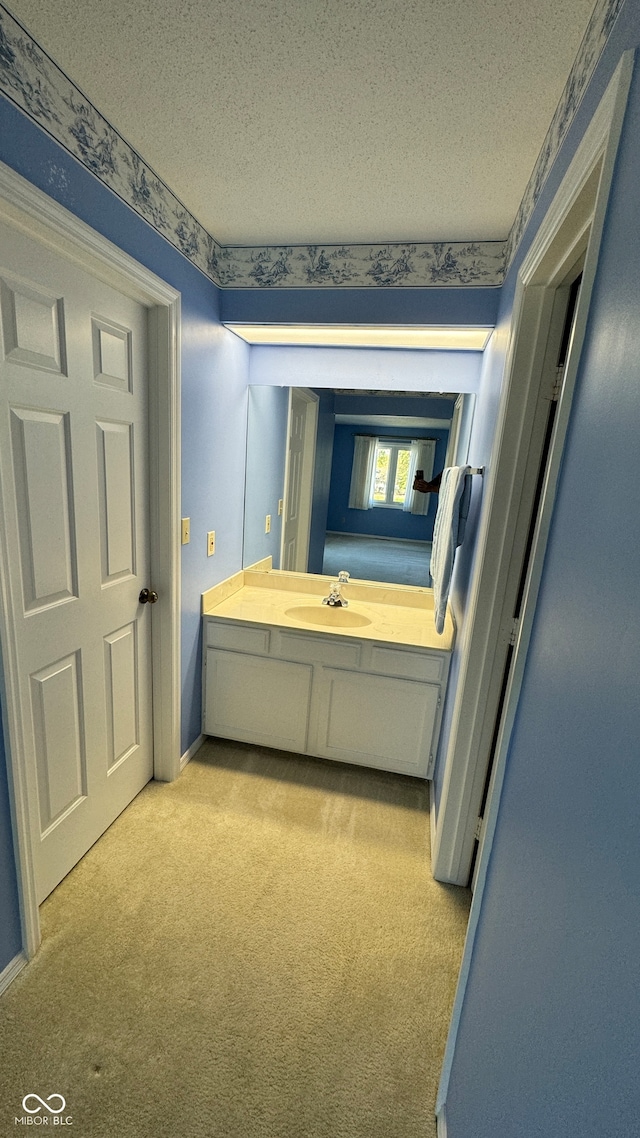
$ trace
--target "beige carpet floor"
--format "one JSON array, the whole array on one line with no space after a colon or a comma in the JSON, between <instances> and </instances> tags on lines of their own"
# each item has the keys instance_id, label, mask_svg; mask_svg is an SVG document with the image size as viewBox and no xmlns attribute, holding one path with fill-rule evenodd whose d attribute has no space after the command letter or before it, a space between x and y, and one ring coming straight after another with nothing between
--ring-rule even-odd
<instances>
[{"instance_id":1,"label":"beige carpet floor","mask_svg":"<svg viewBox=\"0 0 640 1138\"><path fill-rule=\"evenodd\" d=\"M0 1000L0 1135L16 1135L24 1094L64 1094L72 1127L53 1131L83 1138L432 1138L435 1097L468 914L469 892L434 882L428 864L429 817L426 786L408 778L213 740L206 743L175 784L150 783L42 906L43 948Z\"/></svg>"}]
</instances>

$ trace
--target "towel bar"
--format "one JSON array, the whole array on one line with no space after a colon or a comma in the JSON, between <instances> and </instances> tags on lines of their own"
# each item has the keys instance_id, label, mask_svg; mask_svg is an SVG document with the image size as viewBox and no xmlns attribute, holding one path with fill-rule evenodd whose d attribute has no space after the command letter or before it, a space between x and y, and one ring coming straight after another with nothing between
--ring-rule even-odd
<instances>
[{"instance_id":1,"label":"towel bar","mask_svg":"<svg viewBox=\"0 0 640 1138\"><path fill-rule=\"evenodd\" d=\"M484 469L485 471L484 465L480 467L470 468L469 470L469 474L474 475L484 475Z\"/></svg>"}]
</instances>

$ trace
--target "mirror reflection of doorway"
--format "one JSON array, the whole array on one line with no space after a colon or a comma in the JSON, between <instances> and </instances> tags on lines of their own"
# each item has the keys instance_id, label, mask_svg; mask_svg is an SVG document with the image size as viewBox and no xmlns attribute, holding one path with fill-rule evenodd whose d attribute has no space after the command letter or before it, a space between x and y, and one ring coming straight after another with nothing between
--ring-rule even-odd
<instances>
[{"instance_id":1,"label":"mirror reflection of doorway","mask_svg":"<svg viewBox=\"0 0 640 1138\"><path fill-rule=\"evenodd\" d=\"M466 459L468 429L461 440L461 427L470 425L470 415L463 417L464 397L455 395L399 396L389 393L370 393L369 413L363 413L361 398L339 400L337 407L322 572L332 577L345 567L353 577L372 581L426 587L431 587L430 564L433 529L438 502L437 495L412 493L413 478L420 469L427 480L447 466ZM359 472L356 452L370 447L372 463L366 474ZM354 480L363 483L354 494ZM465 455L458 455L461 441Z\"/></svg>"},{"instance_id":2,"label":"mirror reflection of doorway","mask_svg":"<svg viewBox=\"0 0 640 1138\"><path fill-rule=\"evenodd\" d=\"M400 502L363 511L347 511L356 433L404 440L400 448L416 439L432 439L437 443L433 461L434 474L445 466L466 461L475 395L412 391L278 388L258 385L249 388L247 450L247 469L243 563L246 567L271 554L273 567L334 576L344 567L353 577L381 582L428 586L432 533L438 498L432 493L427 514L417 515L402 509ZM315 451L312 462L304 464L289 453L289 440L296 435L289 410L293 391L316 400ZM287 515L277 515L278 498L290 499L289 511L308 536L308 554L303 539L290 546L289 534L284 532ZM291 482L301 480L301 489L306 485L312 509L306 517ZM265 515L271 515L271 533L265 533Z\"/></svg>"}]
</instances>

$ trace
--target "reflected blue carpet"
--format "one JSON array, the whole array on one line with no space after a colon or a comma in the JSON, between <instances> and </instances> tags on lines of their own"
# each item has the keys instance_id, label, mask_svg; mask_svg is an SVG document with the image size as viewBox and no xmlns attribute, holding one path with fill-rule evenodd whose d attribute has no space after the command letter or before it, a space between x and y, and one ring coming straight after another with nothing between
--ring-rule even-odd
<instances>
[{"instance_id":1,"label":"reflected blue carpet","mask_svg":"<svg viewBox=\"0 0 640 1138\"><path fill-rule=\"evenodd\" d=\"M407 541L398 541L375 537L327 532L325 540L323 574L337 577L340 570L346 569L353 578L426 587L432 586L429 568L431 553L431 542Z\"/></svg>"}]
</instances>

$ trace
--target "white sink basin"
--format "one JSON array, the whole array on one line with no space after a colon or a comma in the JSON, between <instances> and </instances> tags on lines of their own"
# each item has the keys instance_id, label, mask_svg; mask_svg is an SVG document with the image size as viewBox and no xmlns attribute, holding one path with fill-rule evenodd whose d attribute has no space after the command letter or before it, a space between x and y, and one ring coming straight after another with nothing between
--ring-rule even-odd
<instances>
[{"instance_id":1,"label":"white sink basin","mask_svg":"<svg viewBox=\"0 0 640 1138\"><path fill-rule=\"evenodd\" d=\"M322 627L353 628L366 626L372 623L370 619L362 614L347 608L332 606L324 606L318 603L314 605L303 605L293 606L285 610L285 615L294 620L304 624L310 624Z\"/></svg>"}]
</instances>

